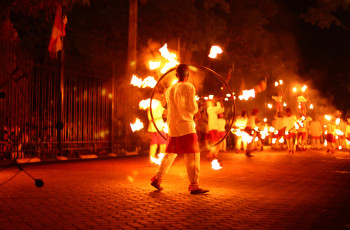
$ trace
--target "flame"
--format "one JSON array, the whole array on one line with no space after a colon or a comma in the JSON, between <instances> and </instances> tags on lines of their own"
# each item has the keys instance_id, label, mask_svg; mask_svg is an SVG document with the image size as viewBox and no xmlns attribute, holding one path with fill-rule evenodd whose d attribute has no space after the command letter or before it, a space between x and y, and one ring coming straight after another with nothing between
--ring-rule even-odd
<instances>
[{"instance_id":1,"label":"flame","mask_svg":"<svg viewBox=\"0 0 350 230\"><path fill-rule=\"evenodd\" d=\"M156 69L160 66L161 62L162 61L155 62L157 61L149 61L149 66L150 70L152 70Z\"/></svg>"},{"instance_id":2,"label":"flame","mask_svg":"<svg viewBox=\"0 0 350 230\"><path fill-rule=\"evenodd\" d=\"M255 90L253 89L249 89L251 90L243 90L242 96L241 94L239 97L239 99L241 100L245 99L243 100L248 100L250 98L255 98Z\"/></svg>"},{"instance_id":3,"label":"flame","mask_svg":"<svg viewBox=\"0 0 350 230\"><path fill-rule=\"evenodd\" d=\"M176 84L178 81L178 79L175 79L172 83L172 85Z\"/></svg>"},{"instance_id":4,"label":"flame","mask_svg":"<svg viewBox=\"0 0 350 230\"><path fill-rule=\"evenodd\" d=\"M158 155L158 159L153 157L150 157L150 160L154 163L160 165L162 160L165 155L164 153L159 153Z\"/></svg>"},{"instance_id":5,"label":"flame","mask_svg":"<svg viewBox=\"0 0 350 230\"><path fill-rule=\"evenodd\" d=\"M324 118L329 121L332 119L330 115L324 115Z\"/></svg>"},{"instance_id":6,"label":"flame","mask_svg":"<svg viewBox=\"0 0 350 230\"><path fill-rule=\"evenodd\" d=\"M325 139L324 144L324 146L327 146L327 141Z\"/></svg>"},{"instance_id":7,"label":"flame","mask_svg":"<svg viewBox=\"0 0 350 230\"><path fill-rule=\"evenodd\" d=\"M340 118L336 118L336 123L335 121L336 125L338 125L340 124Z\"/></svg>"},{"instance_id":8,"label":"flame","mask_svg":"<svg viewBox=\"0 0 350 230\"><path fill-rule=\"evenodd\" d=\"M313 104L310 104L310 109L313 109L314 108Z\"/></svg>"},{"instance_id":9,"label":"flame","mask_svg":"<svg viewBox=\"0 0 350 230\"><path fill-rule=\"evenodd\" d=\"M209 95L208 97L211 101L214 97L214 95Z\"/></svg>"},{"instance_id":10,"label":"flame","mask_svg":"<svg viewBox=\"0 0 350 230\"><path fill-rule=\"evenodd\" d=\"M271 109L272 108L272 104L267 104L268 108Z\"/></svg>"},{"instance_id":11,"label":"flame","mask_svg":"<svg viewBox=\"0 0 350 230\"><path fill-rule=\"evenodd\" d=\"M168 63L165 64L163 68L162 68L160 72L162 73L166 73L169 69L174 67L180 63L177 61L177 57L176 54L172 53L170 53L167 47L167 42L163 47L159 49L160 52L163 57L168 60Z\"/></svg>"},{"instance_id":12,"label":"flame","mask_svg":"<svg viewBox=\"0 0 350 230\"><path fill-rule=\"evenodd\" d=\"M139 78L135 75L133 75L131 81L131 85L137 86L137 87L141 88L142 83L142 79Z\"/></svg>"},{"instance_id":13,"label":"flame","mask_svg":"<svg viewBox=\"0 0 350 230\"><path fill-rule=\"evenodd\" d=\"M214 159L211 163L212 167L213 168L211 169L218 170L222 168L219 163L217 159Z\"/></svg>"},{"instance_id":14,"label":"flame","mask_svg":"<svg viewBox=\"0 0 350 230\"><path fill-rule=\"evenodd\" d=\"M284 102L283 105L285 108L287 106L286 102Z\"/></svg>"},{"instance_id":15,"label":"flame","mask_svg":"<svg viewBox=\"0 0 350 230\"><path fill-rule=\"evenodd\" d=\"M307 87L308 86L304 85L301 90L303 92L305 92L307 88Z\"/></svg>"},{"instance_id":16,"label":"flame","mask_svg":"<svg viewBox=\"0 0 350 230\"><path fill-rule=\"evenodd\" d=\"M148 99L140 101L139 103L139 107L140 109L144 109L144 110L150 107L150 98L148 98ZM157 100L153 99L152 102L152 109L154 109L158 106L160 102Z\"/></svg>"},{"instance_id":17,"label":"flame","mask_svg":"<svg viewBox=\"0 0 350 230\"><path fill-rule=\"evenodd\" d=\"M279 80L279 84L282 85L283 84L283 80Z\"/></svg>"},{"instance_id":18,"label":"flame","mask_svg":"<svg viewBox=\"0 0 350 230\"><path fill-rule=\"evenodd\" d=\"M297 92L297 88L295 87L293 87L292 91L295 92Z\"/></svg>"},{"instance_id":19,"label":"flame","mask_svg":"<svg viewBox=\"0 0 350 230\"><path fill-rule=\"evenodd\" d=\"M272 138L272 144L275 144L277 140L276 138Z\"/></svg>"},{"instance_id":20,"label":"flame","mask_svg":"<svg viewBox=\"0 0 350 230\"><path fill-rule=\"evenodd\" d=\"M276 81L275 84L276 87L280 84Z\"/></svg>"},{"instance_id":21,"label":"flame","mask_svg":"<svg viewBox=\"0 0 350 230\"><path fill-rule=\"evenodd\" d=\"M149 76L143 80L139 78L135 75L134 74L131 80L131 82L130 84L137 87L142 88L151 87L149 88L154 88L157 83L157 81L153 78L155 77Z\"/></svg>"},{"instance_id":22,"label":"flame","mask_svg":"<svg viewBox=\"0 0 350 230\"><path fill-rule=\"evenodd\" d=\"M264 118L263 121L266 122L267 122L267 118Z\"/></svg>"},{"instance_id":23,"label":"flame","mask_svg":"<svg viewBox=\"0 0 350 230\"><path fill-rule=\"evenodd\" d=\"M135 122L136 123L130 123L131 128L133 132L141 130L144 126L143 124L140 120L140 119L137 118Z\"/></svg>"},{"instance_id":24,"label":"flame","mask_svg":"<svg viewBox=\"0 0 350 230\"><path fill-rule=\"evenodd\" d=\"M208 55L209 57L215 59L219 53L220 54L223 52L221 48L218 46L212 46L210 50L210 54Z\"/></svg>"},{"instance_id":25,"label":"flame","mask_svg":"<svg viewBox=\"0 0 350 230\"><path fill-rule=\"evenodd\" d=\"M284 138L282 136L279 140L279 143L284 143Z\"/></svg>"},{"instance_id":26,"label":"flame","mask_svg":"<svg viewBox=\"0 0 350 230\"><path fill-rule=\"evenodd\" d=\"M344 135L344 133L338 129L337 130L336 128L335 133L340 136Z\"/></svg>"},{"instance_id":27,"label":"flame","mask_svg":"<svg viewBox=\"0 0 350 230\"><path fill-rule=\"evenodd\" d=\"M275 131L274 127L271 126L269 129L269 130L271 133Z\"/></svg>"}]
</instances>

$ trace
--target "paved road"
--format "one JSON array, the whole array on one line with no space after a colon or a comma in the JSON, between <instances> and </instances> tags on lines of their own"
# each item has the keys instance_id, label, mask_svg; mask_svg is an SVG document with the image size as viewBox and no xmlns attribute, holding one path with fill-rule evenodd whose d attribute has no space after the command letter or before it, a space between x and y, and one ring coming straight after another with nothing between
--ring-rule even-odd
<instances>
[{"instance_id":1,"label":"paved road","mask_svg":"<svg viewBox=\"0 0 350 230\"><path fill-rule=\"evenodd\" d=\"M24 169L35 178L43 178L45 185L41 188L35 187L32 179L22 171L14 179L0 187L0 229L208 229L350 229L350 154L346 152L328 154L323 151L308 151L290 155L281 151L272 151L256 152L254 158L247 158L243 155L230 152L221 153L223 169L216 171L211 169L210 163L203 156L201 164L201 186L211 190L207 195L190 195L187 190L188 184L183 158L179 155L163 181L164 191L160 192L154 190L150 185L150 180L157 168L149 166L147 156L135 156L123 158L78 161L72 162L45 163L26 165ZM0 184L19 170L13 167L0 171Z\"/></svg>"}]
</instances>

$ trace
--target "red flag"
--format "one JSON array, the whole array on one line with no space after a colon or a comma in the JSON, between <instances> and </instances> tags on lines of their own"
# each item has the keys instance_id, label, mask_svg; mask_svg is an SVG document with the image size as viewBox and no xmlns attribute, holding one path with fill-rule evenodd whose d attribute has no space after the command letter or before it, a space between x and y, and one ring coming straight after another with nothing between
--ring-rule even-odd
<instances>
[{"instance_id":1,"label":"red flag","mask_svg":"<svg viewBox=\"0 0 350 230\"><path fill-rule=\"evenodd\" d=\"M55 19L51 35L51 37L48 49L51 55L56 55L56 53L60 50L62 50L62 44L61 37L64 36L65 36L65 28L67 21L66 15L63 19L62 16L62 7L58 5L55 17Z\"/></svg>"}]
</instances>

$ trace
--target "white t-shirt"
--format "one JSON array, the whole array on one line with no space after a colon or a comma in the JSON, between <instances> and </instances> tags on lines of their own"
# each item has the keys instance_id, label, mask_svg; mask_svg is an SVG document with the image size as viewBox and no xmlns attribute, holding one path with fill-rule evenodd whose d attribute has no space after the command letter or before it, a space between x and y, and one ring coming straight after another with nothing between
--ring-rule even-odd
<instances>
[{"instance_id":1,"label":"white t-shirt","mask_svg":"<svg viewBox=\"0 0 350 230\"><path fill-rule=\"evenodd\" d=\"M286 128L286 132L287 131L291 133L296 133L295 124L296 121L297 123L297 119L295 115L291 115L290 117L286 116L284 119L284 124Z\"/></svg>"},{"instance_id":2,"label":"white t-shirt","mask_svg":"<svg viewBox=\"0 0 350 230\"><path fill-rule=\"evenodd\" d=\"M208 130L218 130L218 114L224 112L224 108L222 108L220 103L218 101L216 106L211 106L207 108L208 120Z\"/></svg>"},{"instance_id":3,"label":"white t-shirt","mask_svg":"<svg viewBox=\"0 0 350 230\"><path fill-rule=\"evenodd\" d=\"M226 124L226 120L223 118L218 118L218 131L221 132L226 131L225 128Z\"/></svg>"},{"instance_id":4,"label":"white t-shirt","mask_svg":"<svg viewBox=\"0 0 350 230\"><path fill-rule=\"evenodd\" d=\"M191 83L187 82L178 82L169 87L165 94L167 105L167 121L169 132L168 130L168 135L172 137L176 137L181 136L192 133L196 133L195 124L193 120L193 116L198 112L198 106L195 100L195 88Z\"/></svg>"}]
</instances>

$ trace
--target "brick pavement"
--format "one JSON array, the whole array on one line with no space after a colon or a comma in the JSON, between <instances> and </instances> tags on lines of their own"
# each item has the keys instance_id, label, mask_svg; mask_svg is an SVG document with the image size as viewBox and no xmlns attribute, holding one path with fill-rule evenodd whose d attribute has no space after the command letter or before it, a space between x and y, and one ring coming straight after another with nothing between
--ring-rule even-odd
<instances>
[{"instance_id":1,"label":"brick pavement","mask_svg":"<svg viewBox=\"0 0 350 230\"><path fill-rule=\"evenodd\" d=\"M135 156L123 158L90 160L70 162L45 163L26 165L25 169L34 177L43 179L45 184L42 188L35 187L34 182L29 176L22 172L11 181L0 187L0 229L350 229L350 154L346 152L331 154L319 151L298 152L292 156L280 151L255 152L254 158L246 158L244 154L221 153L223 169L216 171L211 169L210 163L203 156L201 164L201 187L211 189L207 195L190 195L187 190L188 182L183 157L177 158L163 181L164 191L160 192L154 190L150 185L150 179L156 171L156 167L149 167L147 156ZM0 183L11 177L18 170L13 167L0 172Z\"/></svg>"}]
</instances>

